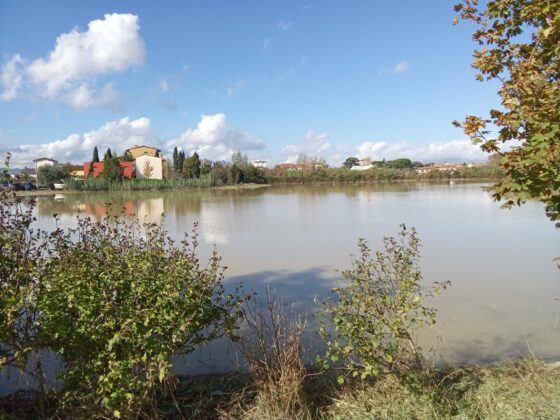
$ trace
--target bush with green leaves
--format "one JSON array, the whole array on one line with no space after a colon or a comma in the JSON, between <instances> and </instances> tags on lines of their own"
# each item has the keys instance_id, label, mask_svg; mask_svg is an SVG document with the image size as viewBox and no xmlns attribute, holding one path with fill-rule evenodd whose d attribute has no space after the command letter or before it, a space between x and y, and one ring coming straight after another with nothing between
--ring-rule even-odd
<instances>
[{"instance_id":1,"label":"bush with green leaves","mask_svg":"<svg viewBox=\"0 0 560 420\"><path fill-rule=\"evenodd\" d=\"M422 350L417 343L417 332L424 326L436 323L436 309L426 305L425 299L439 293L448 283L434 283L430 289L423 290L419 259L420 241L414 228L409 230L403 224L397 238L391 237L384 237L384 251L376 251L373 257L365 240L359 239L359 255L353 261L351 269L341 273L346 282L345 286L333 289L335 300L324 300L322 310L331 323L321 325L320 332L327 343L328 350L323 362L325 368L342 364L353 378L359 376L364 379L387 373L396 375L403 380L413 379L422 368L423 362ZM338 381L343 382L345 377L340 376Z\"/></svg>"},{"instance_id":2,"label":"bush with green leaves","mask_svg":"<svg viewBox=\"0 0 560 420\"><path fill-rule=\"evenodd\" d=\"M25 367L27 360L27 356L31 350L33 337L31 333L33 328L34 299L37 285L37 276L40 271L40 262L45 250L45 243L42 239L41 232L33 229L32 224L35 220L32 208L24 205L20 198L1 193L0 198L0 326L0 370L6 366L15 364Z\"/></svg>"},{"instance_id":3,"label":"bush with green leaves","mask_svg":"<svg viewBox=\"0 0 560 420\"><path fill-rule=\"evenodd\" d=\"M172 356L191 353L197 346L226 335L235 335L242 301L238 294L226 295L222 286L223 271L218 255L214 252L207 265L202 266L196 254L196 233L179 244L169 238L160 225L125 221L121 217L109 218L96 222L89 218L79 218L75 229L58 229L51 233L32 230L33 206L24 207L17 199L3 196L0 207L0 282L0 320L3 326L0 330L0 369L9 363L24 370L30 354L49 348L56 354L63 368L58 374L63 388L55 394L62 414L98 417L130 417L159 415L152 406L155 394L174 385L175 379L171 372Z\"/></svg>"},{"instance_id":4,"label":"bush with green leaves","mask_svg":"<svg viewBox=\"0 0 560 420\"><path fill-rule=\"evenodd\" d=\"M59 182L64 179L68 177L68 172L60 165L57 164L53 165L47 165L41 166L38 170L37 174L37 178L39 185L48 186L46 187L52 188L54 184Z\"/></svg>"}]
</instances>

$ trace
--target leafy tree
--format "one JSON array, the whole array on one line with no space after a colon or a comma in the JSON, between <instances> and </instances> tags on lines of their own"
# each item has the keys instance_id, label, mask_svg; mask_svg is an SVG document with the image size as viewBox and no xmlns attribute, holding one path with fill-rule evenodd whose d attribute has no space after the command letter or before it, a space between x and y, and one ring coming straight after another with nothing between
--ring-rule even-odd
<instances>
[{"instance_id":1,"label":"leafy tree","mask_svg":"<svg viewBox=\"0 0 560 420\"><path fill-rule=\"evenodd\" d=\"M243 182L250 183L261 184L265 182L265 178L262 170L253 166L254 165L249 165L243 168Z\"/></svg>"},{"instance_id":2,"label":"leafy tree","mask_svg":"<svg viewBox=\"0 0 560 420\"><path fill-rule=\"evenodd\" d=\"M385 166L390 168L399 169L403 169L412 168L413 164L410 159L406 158L399 158L401 159L397 159L390 161L385 162Z\"/></svg>"},{"instance_id":3,"label":"leafy tree","mask_svg":"<svg viewBox=\"0 0 560 420\"><path fill-rule=\"evenodd\" d=\"M240 151L233 153L231 159L232 165L234 164L241 168L249 165L247 155L242 154L242 153L243 152Z\"/></svg>"},{"instance_id":4,"label":"leafy tree","mask_svg":"<svg viewBox=\"0 0 560 420\"><path fill-rule=\"evenodd\" d=\"M95 146L93 150L92 161L93 162L99 162L99 155L97 146Z\"/></svg>"},{"instance_id":5,"label":"leafy tree","mask_svg":"<svg viewBox=\"0 0 560 420\"><path fill-rule=\"evenodd\" d=\"M202 176L210 173L212 169L212 162L208 159L203 159L201 162L201 168L200 166L201 174Z\"/></svg>"},{"instance_id":6,"label":"leafy tree","mask_svg":"<svg viewBox=\"0 0 560 420\"><path fill-rule=\"evenodd\" d=\"M299 164L312 166L316 165L325 166L327 166L325 159L315 156L309 156L305 153L301 153L297 155L296 163Z\"/></svg>"},{"instance_id":7,"label":"leafy tree","mask_svg":"<svg viewBox=\"0 0 560 420\"><path fill-rule=\"evenodd\" d=\"M38 169L37 178L39 185L43 185L52 188L54 184L61 181L68 177L68 173L61 165L55 164L57 165L46 165L42 166Z\"/></svg>"},{"instance_id":8,"label":"leafy tree","mask_svg":"<svg viewBox=\"0 0 560 420\"><path fill-rule=\"evenodd\" d=\"M200 171L201 163L198 155L195 151L192 156L184 160L183 167L183 175L188 178L200 178Z\"/></svg>"},{"instance_id":9,"label":"leafy tree","mask_svg":"<svg viewBox=\"0 0 560 420\"><path fill-rule=\"evenodd\" d=\"M235 163L229 168L228 177L228 183L231 184L238 184L243 182L244 180L244 174L242 169L240 169Z\"/></svg>"},{"instance_id":10,"label":"leafy tree","mask_svg":"<svg viewBox=\"0 0 560 420\"><path fill-rule=\"evenodd\" d=\"M350 169L355 166L359 166L359 162L358 158L354 157L349 157L344 161L343 166L344 168Z\"/></svg>"},{"instance_id":11,"label":"leafy tree","mask_svg":"<svg viewBox=\"0 0 560 420\"><path fill-rule=\"evenodd\" d=\"M422 366L422 353L415 336L424 325L433 325L436 320L436 309L426 306L425 299L434 296L443 288L447 287L448 283L434 283L432 288L423 290L419 261L420 241L414 229L409 230L402 224L398 238L390 237L383 238L384 251L377 251L373 256L364 239L359 241L359 256L353 260L351 269L341 273L347 285L332 290L335 295L334 301L323 301L323 312L330 319L331 325L323 325L320 330L322 337L327 341L328 349L325 367L341 361L353 376L372 377L385 373L394 374L407 383ZM345 380L340 376L339 381Z\"/></svg>"},{"instance_id":12,"label":"leafy tree","mask_svg":"<svg viewBox=\"0 0 560 420\"><path fill-rule=\"evenodd\" d=\"M104 168L101 174L101 178L111 181L121 181L123 176L123 171L118 158L115 157L107 158L107 155L104 159Z\"/></svg>"},{"instance_id":13,"label":"leafy tree","mask_svg":"<svg viewBox=\"0 0 560 420\"><path fill-rule=\"evenodd\" d=\"M496 200L504 200L504 208L519 205L533 198L545 203L547 216L554 221L560 220L560 69L559 64L560 46L560 2L548 0L495 0L487 2L484 8L479 8L477 0L465 0L454 8L459 13L454 23L461 19L474 22L478 27L472 38L481 46L474 54L473 67L480 72L475 76L480 81L497 79L501 84L499 92L502 108L489 110L489 119L468 115L462 123L455 121L454 126L460 126L484 151L499 155L499 164L505 176L493 186L493 195ZM497 137L491 136L487 127L488 123L498 128Z\"/></svg>"},{"instance_id":14,"label":"leafy tree","mask_svg":"<svg viewBox=\"0 0 560 420\"><path fill-rule=\"evenodd\" d=\"M112 159L113 157L112 153L110 148L108 148L104 156L103 160L106 161L109 159Z\"/></svg>"},{"instance_id":15,"label":"leafy tree","mask_svg":"<svg viewBox=\"0 0 560 420\"><path fill-rule=\"evenodd\" d=\"M169 179L170 177L170 170L171 164L169 160L165 158L162 161L162 175L163 179Z\"/></svg>"},{"instance_id":16,"label":"leafy tree","mask_svg":"<svg viewBox=\"0 0 560 420\"><path fill-rule=\"evenodd\" d=\"M212 165L212 169L210 173L212 177L213 181L215 185L222 185L228 183L229 173L229 169L226 163L221 161L215 161Z\"/></svg>"},{"instance_id":17,"label":"leafy tree","mask_svg":"<svg viewBox=\"0 0 560 420\"><path fill-rule=\"evenodd\" d=\"M135 160L130 152L128 150L123 154L122 159L123 162L133 162Z\"/></svg>"}]
</instances>

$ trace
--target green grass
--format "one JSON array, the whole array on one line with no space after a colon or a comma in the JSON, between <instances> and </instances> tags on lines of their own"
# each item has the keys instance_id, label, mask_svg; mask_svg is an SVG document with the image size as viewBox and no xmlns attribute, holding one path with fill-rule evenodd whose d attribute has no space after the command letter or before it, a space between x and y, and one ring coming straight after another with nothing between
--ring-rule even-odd
<instances>
[{"instance_id":1,"label":"green grass","mask_svg":"<svg viewBox=\"0 0 560 420\"><path fill-rule=\"evenodd\" d=\"M166 179L159 180L153 179L134 179L119 181L111 181L101 178L89 178L83 181L69 179L65 181L66 188L70 190L81 191L125 191L148 190L156 190L191 187L189 188L197 188L210 187L215 184L211 176L207 175L199 178L188 178Z\"/></svg>"},{"instance_id":2,"label":"green grass","mask_svg":"<svg viewBox=\"0 0 560 420\"><path fill-rule=\"evenodd\" d=\"M432 419L454 419L458 420L475 419L560 419L560 367L547 365L536 359L526 359L516 363L506 362L494 367L459 367L429 372L425 386L418 392L412 392L402 387L394 377L387 376L372 382L356 382L338 386L335 374L327 373L307 376L304 385L305 406L286 418L286 407L282 407L279 396L266 393L259 394L257 387L248 374L238 373L181 378L174 387L163 390L154 396L153 404L171 418L238 419L315 419L320 420L407 419L425 420ZM30 394L0 398L0 418L35 418L40 416L38 404L31 403ZM56 399L49 399L43 412L50 418L56 417Z\"/></svg>"},{"instance_id":3,"label":"green grass","mask_svg":"<svg viewBox=\"0 0 560 420\"><path fill-rule=\"evenodd\" d=\"M361 385L341 389L330 406L323 410L320 417L324 419L362 419L366 418L391 419L560 419L560 368L554 368L534 359L527 359L517 363L504 363L498 367L488 368L457 368L432 375L433 384L428 385L419 393L411 393L402 388L398 382L392 378L385 378L370 385Z\"/></svg>"},{"instance_id":4,"label":"green grass","mask_svg":"<svg viewBox=\"0 0 560 420\"><path fill-rule=\"evenodd\" d=\"M516 363L506 362L494 367L461 367L427 372L426 382L420 391L410 391L402 386L394 376L386 376L371 382L358 381L338 386L333 373L308 376L304 385L306 406L289 418L327 420L402 419L429 420L436 419L560 419L560 367L550 366L536 359L526 359ZM235 409L229 412L227 418L256 419L284 419L286 410L278 405L278 398L267 399L267 395L248 392L246 387L240 395L245 398L244 403L237 402Z\"/></svg>"}]
</instances>

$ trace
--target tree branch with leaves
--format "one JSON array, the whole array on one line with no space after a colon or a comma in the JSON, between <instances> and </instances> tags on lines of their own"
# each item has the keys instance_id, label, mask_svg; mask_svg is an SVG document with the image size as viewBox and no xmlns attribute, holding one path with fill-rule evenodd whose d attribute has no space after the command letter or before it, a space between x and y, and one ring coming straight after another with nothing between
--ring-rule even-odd
<instances>
[{"instance_id":1,"label":"tree branch with leaves","mask_svg":"<svg viewBox=\"0 0 560 420\"><path fill-rule=\"evenodd\" d=\"M537 199L545 203L547 216L560 227L560 154L560 65L558 60L560 53L560 2L553 0L496 0L488 2L485 8L480 7L477 0L465 0L454 7L458 15L453 23L458 23L460 19L475 23L479 27L473 34L473 40L480 46L474 53L473 67L480 72L475 77L480 81L497 79L501 84L499 92L502 108L490 109L488 119L470 115L461 122L455 121L454 125L462 128L467 135L487 153L497 153L499 166L503 169L505 176L493 186L493 195L495 199L504 201L504 208L520 205L531 199ZM489 124L497 128L497 136L490 135Z\"/></svg>"}]
</instances>

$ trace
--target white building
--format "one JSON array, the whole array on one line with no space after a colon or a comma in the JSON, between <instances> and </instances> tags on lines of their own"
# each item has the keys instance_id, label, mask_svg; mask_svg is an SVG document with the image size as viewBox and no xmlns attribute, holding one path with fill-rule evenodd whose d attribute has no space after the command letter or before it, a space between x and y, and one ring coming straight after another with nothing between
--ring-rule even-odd
<instances>
[{"instance_id":1,"label":"white building","mask_svg":"<svg viewBox=\"0 0 560 420\"><path fill-rule=\"evenodd\" d=\"M367 170L373 168L373 166L371 163L371 158L367 157L369 158L364 158L359 160L359 165L351 167L350 169L354 171L362 171Z\"/></svg>"},{"instance_id":2,"label":"white building","mask_svg":"<svg viewBox=\"0 0 560 420\"><path fill-rule=\"evenodd\" d=\"M54 159L42 157L34 160L35 164L35 173L38 173L39 168L43 166L51 166L59 163L55 160Z\"/></svg>"},{"instance_id":3,"label":"white building","mask_svg":"<svg viewBox=\"0 0 560 420\"><path fill-rule=\"evenodd\" d=\"M264 160L253 160L251 163L253 164L251 165L257 168L261 168L263 169L267 168L267 162Z\"/></svg>"},{"instance_id":4,"label":"white building","mask_svg":"<svg viewBox=\"0 0 560 420\"><path fill-rule=\"evenodd\" d=\"M149 155L150 154L145 154L140 156L135 159L135 168L136 178L163 179L163 165L162 158Z\"/></svg>"}]
</instances>

